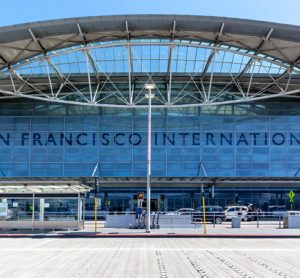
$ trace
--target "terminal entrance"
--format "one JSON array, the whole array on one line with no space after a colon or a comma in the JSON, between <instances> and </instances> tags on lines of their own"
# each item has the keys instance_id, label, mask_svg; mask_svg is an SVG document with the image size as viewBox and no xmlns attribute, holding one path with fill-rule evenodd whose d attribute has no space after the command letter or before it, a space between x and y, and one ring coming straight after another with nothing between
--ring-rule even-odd
<instances>
[{"instance_id":1,"label":"terminal entrance","mask_svg":"<svg viewBox=\"0 0 300 278\"><path fill-rule=\"evenodd\" d=\"M158 203L158 199L153 199L152 197L150 205L151 207L151 211L154 212L160 211ZM147 200L144 200L142 204L142 207L146 209L147 205Z\"/></svg>"},{"instance_id":2,"label":"terminal entrance","mask_svg":"<svg viewBox=\"0 0 300 278\"><path fill-rule=\"evenodd\" d=\"M265 212L278 211L284 211L291 208L290 200L288 195L291 190L296 194L292 205L294 210L300 209L300 194L299 181L287 179L286 180L276 179L271 179L262 181L258 179L253 179L249 178L245 179L230 178L216 182L213 180L208 179L204 181L200 179L184 179L180 178L166 179L152 177L151 198L151 212L173 212L183 208L191 208L197 210L201 207L201 184L204 183L204 188L205 202L207 206L219 206L223 208L236 205L242 206L252 204L253 207ZM145 180L141 178L124 178L124 182L121 178L116 179L110 178L101 178L98 191L97 196L101 201L100 211L104 213L108 211L115 212L125 212L134 211L138 203L138 194L142 192L142 207L146 208L146 202L147 198ZM92 213L94 209L93 190L90 195L91 198L86 198L86 210ZM90 186L94 186L91 182Z\"/></svg>"}]
</instances>

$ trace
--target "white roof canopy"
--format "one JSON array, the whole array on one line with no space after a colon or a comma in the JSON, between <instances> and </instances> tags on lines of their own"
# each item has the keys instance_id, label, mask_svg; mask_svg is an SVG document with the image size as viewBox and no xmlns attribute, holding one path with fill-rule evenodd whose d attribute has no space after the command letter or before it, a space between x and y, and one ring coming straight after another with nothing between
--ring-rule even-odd
<instances>
[{"instance_id":1,"label":"white roof canopy","mask_svg":"<svg viewBox=\"0 0 300 278\"><path fill-rule=\"evenodd\" d=\"M90 191L89 187L78 182L51 181L23 181L25 182L19 181L0 181L0 194L58 194L77 194L84 193Z\"/></svg>"}]
</instances>

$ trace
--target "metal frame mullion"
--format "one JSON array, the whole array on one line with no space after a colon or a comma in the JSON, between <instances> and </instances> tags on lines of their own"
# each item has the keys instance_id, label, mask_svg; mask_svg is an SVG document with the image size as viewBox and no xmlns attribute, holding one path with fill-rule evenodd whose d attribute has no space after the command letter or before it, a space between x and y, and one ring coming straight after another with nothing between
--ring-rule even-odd
<instances>
[{"instance_id":1,"label":"metal frame mullion","mask_svg":"<svg viewBox=\"0 0 300 278\"><path fill-rule=\"evenodd\" d=\"M94 100L92 89L91 82L90 72L89 65L89 60L87 52L85 51L86 62L87 72L88 82L90 97L90 101L93 102Z\"/></svg>"},{"instance_id":2,"label":"metal frame mullion","mask_svg":"<svg viewBox=\"0 0 300 278\"><path fill-rule=\"evenodd\" d=\"M212 61L213 60L216 53L214 50L215 49L212 49L210 54L204 67L201 78L202 79L204 78ZM217 46L220 38L223 34L224 26L225 28L225 23L223 22L218 32L217 33L214 44L212 45L215 47Z\"/></svg>"},{"instance_id":3,"label":"metal frame mullion","mask_svg":"<svg viewBox=\"0 0 300 278\"><path fill-rule=\"evenodd\" d=\"M169 46L169 53L168 66L167 71L168 69L168 76L169 80L167 88L167 104L170 105L171 103L172 82L172 73L173 55L173 48L175 48L175 46L173 43L175 38L176 30L176 20L174 20L173 23L170 40L171 44Z\"/></svg>"},{"instance_id":4,"label":"metal frame mullion","mask_svg":"<svg viewBox=\"0 0 300 278\"><path fill-rule=\"evenodd\" d=\"M85 53L93 69L97 82L100 83L100 80L96 65L95 64L94 60L90 52L90 49L87 49L88 44L86 39L81 28L80 24L78 23L77 22L77 27L84 46L85 46Z\"/></svg>"},{"instance_id":5,"label":"metal frame mullion","mask_svg":"<svg viewBox=\"0 0 300 278\"><path fill-rule=\"evenodd\" d=\"M55 102L59 103L70 104L85 106L100 106L104 107L121 108L136 108L138 107L136 106L130 106L127 104L123 105L113 104L100 104L102 105L92 104L87 102L67 101L59 99L56 99ZM235 100L216 102L212 104L212 103L193 103L187 104L175 105L172 107L188 107L207 106L214 105L212 106L229 104L242 103L246 101L243 99L238 99L240 100ZM274 94L272 95L266 95L258 97L252 97L247 99L247 101L262 100L266 99L275 98L279 96L278 94ZM48 101L48 99L42 97L31 95L25 95L19 94L18 97L22 96L31 99L39 100L44 101ZM285 92L284 96L296 94L300 94L300 89L296 90ZM0 89L0 93L6 94L7 95L16 96L16 94L10 91L8 91ZM164 107L161 105L153 105L153 107L158 108ZM147 108L147 105L141 105L137 108ZM54 101L53 98L51 101Z\"/></svg>"},{"instance_id":6,"label":"metal frame mullion","mask_svg":"<svg viewBox=\"0 0 300 278\"><path fill-rule=\"evenodd\" d=\"M249 68L252 64L255 59L254 57L258 57L257 56L260 52L262 48L265 44L266 42L270 40L271 35L274 30L274 28L271 28L268 32L266 36L264 37L256 49L253 55L242 70L240 72L239 77L243 75Z\"/></svg>"},{"instance_id":7,"label":"metal frame mullion","mask_svg":"<svg viewBox=\"0 0 300 278\"><path fill-rule=\"evenodd\" d=\"M205 101L209 102L210 101L210 97L212 85L213 79L214 69L215 57L215 53L212 58L212 63L211 61L212 65L211 72L210 76L209 87L207 95L207 100ZM216 51L215 49L214 51Z\"/></svg>"},{"instance_id":8,"label":"metal frame mullion","mask_svg":"<svg viewBox=\"0 0 300 278\"><path fill-rule=\"evenodd\" d=\"M130 33L127 19L125 22L127 39L128 44L127 44L128 58L127 56L128 62L128 79L129 97L129 104L132 105L133 103L133 99L132 82L133 65L132 62L132 53L131 46L130 41L131 43Z\"/></svg>"},{"instance_id":9,"label":"metal frame mullion","mask_svg":"<svg viewBox=\"0 0 300 278\"><path fill-rule=\"evenodd\" d=\"M172 83L172 72L173 56L173 48L176 46L174 45L170 45L169 48L169 54L168 69L169 81L167 91L167 103L170 104L171 102Z\"/></svg>"}]
</instances>

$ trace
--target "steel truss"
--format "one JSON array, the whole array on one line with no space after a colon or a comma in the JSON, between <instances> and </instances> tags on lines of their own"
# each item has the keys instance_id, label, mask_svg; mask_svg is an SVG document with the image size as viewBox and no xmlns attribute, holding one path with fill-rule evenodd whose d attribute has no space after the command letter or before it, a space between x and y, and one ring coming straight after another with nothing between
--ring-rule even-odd
<instances>
[{"instance_id":1,"label":"steel truss","mask_svg":"<svg viewBox=\"0 0 300 278\"><path fill-rule=\"evenodd\" d=\"M130 31L126 22L127 41L118 41L107 44L88 44L79 24L77 26L83 43L75 47L53 52L47 52L35 34L30 30L33 41L40 47L42 54L34 58L13 65L9 65L0 72L0 99L25 97L30 99L67 104L107 107L142 108L148 107L143 85L150 82L156 85L153 107L183 107L221 105L256 101L278 97L298 96L300 92L300 71L292 64L259 55L259 51L265 41L269 39L272 29L263 40L257 50L252 52L223 46L218 43L219 38L222 34L224 25L222 25L215 41L209 45L205 44L173 40L177 29L175 20L169 41L146 42L131 40ZM205 67L201 70L195 69L191 71L175 71L172 67L174 60L174 51L180 47L184 47L207 50L210 54L202 61ZM118 47L127 52L128 62L128 70L124 74L116 71L109 71L104 69L102 64L93 55L93 51L103 48L107 49ZM144 59L132 50L137 46L143 47L148 46L152 47L167 46L169 50L167 54L168 64L166 72L154 72L144 66ZM82 52L85 58L85 69L84 73L63 72L54 60L67 55ZM37 64L46 71L22 74L23 69ZM239 63L233 60L230 62L224 58L227 53L240 56ZM142 72L134 71L133 60L141 65ZM215 68L217 63L226 69L221 72ZM271 71L272 66L281 69L277 74ZM230 70L235 66L239 66L239 71ZM79 61L71 60L68 65L75 64ZM248 62L242 63L243 58ZM262 73L256 69L261 68Z\"/></svg>"}]
</instances>

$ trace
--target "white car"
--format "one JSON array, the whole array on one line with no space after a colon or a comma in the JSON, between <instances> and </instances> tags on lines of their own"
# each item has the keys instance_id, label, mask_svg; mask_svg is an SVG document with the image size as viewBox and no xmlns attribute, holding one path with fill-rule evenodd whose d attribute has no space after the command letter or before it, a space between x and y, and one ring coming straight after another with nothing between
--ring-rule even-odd
<instances>
[{"instance_id":1,"label":"white car","mask_svg":"<svg viewBox=\"0 0 300 278\"><path fill-rule=\"evenodd\" d=\"M195 210L191 208L182 208L180 209L176 211L175 210L175 214L185 215L189 215L195 212Z\"/></svg>"},{"instance_id":2,"label":"white car","mask_svg":"<svg viewBox=\"0 0 300 278\"><path fill-rule=\"evenodd\" d=\"M247 215L249 210L247 206L228 206L230 207L226 207L224 213L225 211L225 218L226 220L230 220L234 217L242 216L242 220L246 221L248 220L248 216Z\"/></svg>"}]
</instances>

